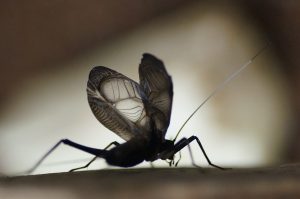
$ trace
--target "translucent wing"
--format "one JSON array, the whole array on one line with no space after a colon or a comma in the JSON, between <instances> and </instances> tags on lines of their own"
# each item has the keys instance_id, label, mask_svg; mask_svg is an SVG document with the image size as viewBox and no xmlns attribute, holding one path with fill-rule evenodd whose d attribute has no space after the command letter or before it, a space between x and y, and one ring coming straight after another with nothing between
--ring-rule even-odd
<instances>
[{"instance_id":1,"label":"translucent wing","mask_svg":"<svg viewBox=\"0 0 300 199\"><path fill-rule=\"evenodd\" d=\"M143 54L143 57L139 67L140 84L142 88L148 99L151 108L147 108L147 112L152 119L155 124L156 128L163 133L163 138L170 123L170 118L172 106L173 92L173 86L171 77L168 74L164 66L163 62L152 55L148 54Z\"/></svg>"},{"instance_id":2,"label":"translucent wing","mask_svg":"<svg viewBox=\"0 0 300 199\"><path fill-rule=\"evenodd\" d=\"M102 66L94 67L90 72L87 87L88 101L92 111L97 119L105 126L125 140L129 140L134 137L139 136L147 136L147 132L150 130L149 119L146 113L143 101L146 97L139 84L125 76L113 70Z\"/></svg>"}]
</instances>

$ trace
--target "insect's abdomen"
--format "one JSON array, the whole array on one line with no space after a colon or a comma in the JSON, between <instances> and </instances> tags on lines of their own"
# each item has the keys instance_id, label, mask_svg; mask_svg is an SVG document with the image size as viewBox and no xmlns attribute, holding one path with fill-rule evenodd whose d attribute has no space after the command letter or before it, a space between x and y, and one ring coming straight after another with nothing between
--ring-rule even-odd
<instances>
[{"instance_id":1,"label":"insect's abdomen","mask_svg":"<svg viewBox=\"0 0 300 199\"><path fill-rule=\"evenodd\" d=\"M105 158L108 164L121 167L131 167L136 165L144 161L148 148L147 150L147 145L144 141L137 139L133 139L129 141L116 147L109 151L108 152Z\"/></svg>"}]
</instances>

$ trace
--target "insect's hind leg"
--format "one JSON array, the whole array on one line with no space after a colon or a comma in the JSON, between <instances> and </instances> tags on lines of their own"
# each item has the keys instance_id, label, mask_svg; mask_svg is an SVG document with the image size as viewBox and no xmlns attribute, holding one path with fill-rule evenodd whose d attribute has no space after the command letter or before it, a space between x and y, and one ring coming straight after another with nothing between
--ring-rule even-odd
<instances>
[{"instance_id":1,"label":"insect's hind leg","mask_svg":"<svg viewBox=\"0 0 300 199\"><path fill-rule=\"evenodd\" d=\"M188 146L192 161L194 165L195 165L193 157L192 152L189 145L192 141L196 140L198 145L199 146L207 161L210 166L223 170L225 170L225 168L218 166L212 163L208 157L198 137L194 136L189 137L191 138L184 138L174 145L175 150L174 154L178 152L184 148L184 147Z\"/></svg>"},{"instance_id":2,"label":"insect's hind leg","mask_svg":"<svg viewBox=\"0 0 300 199\"><path fill-rule=\"evenodd\" d=\"M83 169L89 167L89 165L95 161L98 157L99 156L94 156L96 157L92 157L94 158L90 160L86 165L76 168L70 170L69 172L73 172L77 170ZM104 148L104 150L108 149L109 147L113 145L117 146L121 145L117 142L115 141L111 143Z\"/></svg>"},{"instance_id":3,"label":"insect's hind leg","mask_svg":"<svg viewBox=\"0 0 300 199\"><path fill-rule=\"evenodd\" d=\"M62 143L67 145L78 149L83 151L97 156L98 157L104 157L107 151L105 150L97 149L81 145L70 140L66 139L62 139L57 143L43 156L42 157L33 167L25 172L27 174L29 174L36 170L37 167L53 152L56 148L62 144Z\"/></svg>"}]
</instances>

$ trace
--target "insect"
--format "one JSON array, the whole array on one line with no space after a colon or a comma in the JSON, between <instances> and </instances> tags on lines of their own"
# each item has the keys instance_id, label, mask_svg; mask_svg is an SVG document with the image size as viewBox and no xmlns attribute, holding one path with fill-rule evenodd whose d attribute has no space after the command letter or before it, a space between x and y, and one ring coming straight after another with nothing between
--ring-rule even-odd
<instances>
[{"instance_id":1,"label":"insect","mask_svg":"<svg viewBox=\"0 0 300 199\"><path fill-rule=\"evenodd\" d=\"M109 165L121 167L132 167L144 161L152 162L159 159L169 161L170 166L173 165L177 166L174 160L174 155L194 141L197 143L207 161L210 166L220 169L225 169L212 163L208 157L198 137L194 136L183 138L176 142L178 134L190 118L197 112L199 108L230 80L253 61L265 48L264 48L237 71L230 76L211 93L204 101L190 116L185 122L173 140L169 140L165 138L166 133L170 122L173 96L173 87L172 78L167 72L163 62L151 54L144 53L139 68L139 74L140 82L138 83L123 75L113 70L103 66L99 66L95 67L90 71L87 86L87 94L88 102L93 113L99 122L126 141L123 143L113 142L103 149L99 149L93 148L76 143L68 139L62 139L47 152L27 173L33 172L42 162L45 158L49 155L62 143L96 156L85 166L70 170L73 171L87 167L97 158L104 158ZM194 165L193 157L191 153L192 162Z\"/></svg>"}]
</instances>

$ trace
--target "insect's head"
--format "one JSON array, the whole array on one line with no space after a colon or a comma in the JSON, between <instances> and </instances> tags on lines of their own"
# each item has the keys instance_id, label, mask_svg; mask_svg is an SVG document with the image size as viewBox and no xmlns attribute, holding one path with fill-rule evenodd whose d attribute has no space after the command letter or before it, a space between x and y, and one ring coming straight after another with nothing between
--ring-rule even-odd
<instances>
[{"instance_id":1,"label":"insect's head","mask_svg":"<svg viewBox=\"0 0 300 199\"><path fill-rule=\"evenodd\" d=\"M161 153L159 153L160 159L165 160L173 160L174 158L174 142L171 140L165 140L162 144L160 149Z\"/></svg>"},{"instance_id":2,"label":"insect's head","mask_svg":"<svg viewBox=\"0 0 300 199\"><path fill-rule=\"evenodd\" d=\"M166 140L166 145L167 151L164 153L166 162L168 163L170 167L175 166L176 168L181 159L181 152L179 151L179 156L178 160L177 157L175 160L175 155L178 151L176 151L175 145L175 141L173 140Z\"/></svg>"},{"instance_id":3,"label":"insect's head","mask_svg":"<svg viewBox=\"0 0 300 199\"><path fill-rule=\"evenodd\" d=\"M160 159L164 160L168 163L170 167L173 166L177 166L181 158L181 154L179 151L179 158L176 162L175 157L176 150L175 147L175 142L172 140L165 140L165 141L162 146L163 146L163 149L161 153L159 154L160 158Z\"/></svg>"}]
</instances>

